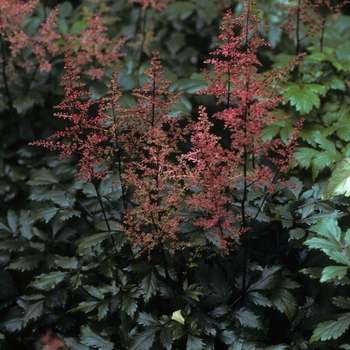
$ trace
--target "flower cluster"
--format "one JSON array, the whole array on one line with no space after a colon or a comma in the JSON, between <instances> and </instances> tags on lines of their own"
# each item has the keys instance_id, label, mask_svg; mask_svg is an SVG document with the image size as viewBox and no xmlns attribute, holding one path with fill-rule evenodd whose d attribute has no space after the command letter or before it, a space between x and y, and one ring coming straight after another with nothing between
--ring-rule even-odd
<instances>
[{"instance_id":1,"label":"flower cluster","mask_svg":"<svg viewBox=\"0 0 350 350\"><path fill-rule=\"evenodd\" d=\"M116 169L119 174L118 184L123 190L124 211L121 223L134 248L150 252L156 247L175 249L185 244L180 228L185 223L194 226L219 247L225 249L243 233L251 229L252 222L249 218L259 213L268 194L273 194L279 187L289 185L279 178L279 174L286 173L293 157L298 131L303 121L298 122L290 138L285 142L278 138L264 139L263 132L264 128L288 116L278 116L274 111L283 98L277 93L280 82L286 74L286 70L276 70L261 74L258 69L261 64L257 56L258 49L269 44L257 34L260 24L252 3L248 2L241 16L233 19L231 11L227 11L221 27L222 33L217 47L205 63L213 67L212 71L204 71L209 86L198 94L215 96L219 110L211 115L201 105L198 120L188 121L185 127L180 127L180 115L170 117L173 105L177 102L179 94L169 91L170 81L164 79L159 53L154 50L149 67L144 73L149 80L143 87L134 89L132 93L136 101L136 107L124 108L118 102L121 96L117 82L118 70L112 77L107 96L99 101L97 115L88 114L93 104L88 93L80 90L85 85L78 81L79 77L70 54L66 55L66 73L61 84L65 90L65 98L56 108L60 109L56 116L69 120L72 125L44 140L32 143L60 151L61 157L76 153L80 155L78 177L90 181L101 179ZM186 153L181 153L178 146L188 136L192 148ZM223 127L219 134L213 133L215 122ZM191 220L183 214L185 208L193 213ZM104 29L97 24L94 28L98 31Z\"/></svg>"},{"instance_id":2,"label":"flower cluster","mask_svg":"<svg viewBox=\"0 0 350 350\"><path fill-rule=\"evenodd\" d=\"M157 244L167 244L168 248L176 246L176 234L179 222L179 203L184 189L180 186L175 161L178 150L177 146L184 136L178 125L179 117L169 117L173 103L177 102L178 94L168 91L171 82L162 78L163 72L158 52L154 51L150 68L143 73L150 79L144 87L132 90L137 102L135 108L123 108L117 103L121 95L117 85L118 70L113 75L107 96L100 101L97 116L89 116L89 110L94 103L89 97L89 93L80 89L86 84L80 83L78 73L74 66L70 55L66 54L65 74L61 84L65 90L65 98L56 108L61 110L55 116L69 120L71 125L61 131L57 131L46 140L37 141L32 144L60 151L60 157L69 157L73 154L79 154L78 168L78 178L87 181L104 178L117 163L120 174L120 185L131 194L128 204L125 203L124 224L126 234L132 239L135 247L139 246L149 251Z\"/></svg>"},{"instance_id":3,"label":"flower cluster","mask_svg":"<svg viewBox=\"0 0 350 350\"><path fill-rule=\"evenodd\" d=\"M30 144L34 145L43 146L52 150L56 150L60 151L60 158L69 157L73 154L79 154L80 158L78 162L79 169L78 178L90 181L96 178L103 178L108 171L98 169L103 167L105 163L106 151L102 144L110 139L110 133L107 126L108 120L102 119L107 115L100 113L96 116L89 116L90 108L96 103L90 99L90 94L80 89L86 85L80 82L78 73L73 64L71 56L67 53L65 56L65 67L66 73L63 77L60 85L64 87L65 92L65 96L61 103L54 108L61 110L53 115L58 117L69 120L71 125L66 127L64 130L56 132L45 140L37 141Z\"/></svg>"},{"instance_id":4,"label":"flower cluster","mask_svg":"<svg viewBox=\"0 0 350 350\"><path fill-rule=\"evenodd\" d=\"M0 4L0 26L3 40L9 43L9 48L12 56L7 59L9 67L14 62L27 71L35 70L37 65L41 71L49 72L51 69L51 62L53 57L60 55L66 52L70 52L75 62L80 73L87 74L91 79L101 78L104 74L105 69L109 67L113 67L115 63L122 56L121 49L127 38L109 38L107 34L107 29L101 16L97 14L91 17L87 18L87 24L85 28L76 33L70 32L63 34L59 31L58 22L59 5L49 13L45 21L35 35L28 35L22 25L26 16L32 12L39 3L38 0L27 1L16 0L12 1L2 1ZM30 48L33 57L25 59L18 57L24 48Z\"/></svg>"},{"instance_id":5,"label":"flower cluster","mask_svg":"<svg viewBox=\"0 0 350 350\"><path fill-rule=\"evenodd\" d=\"M5 40L9 40L14 36L22 31L21 25L25 19L28 13L32 12L35 7L39 4L39 0L31 0L27 1L21 0L2 0L0 3L0 31Z\"/></svg>"},{"instance_id":6,"label":"flower cluster","mask_svg":"<svg viewBox=\"0 0 350 350\"><path fill-rule=\"evenodd\" d=\"M198 122L189 126L193 146L190 152L182 157L190 164L186 169L187 186L193 189L194 194L187 200L187 204L201 214L196 224L204 229L212 231L224 249L231 238L237 238L239 234L249 229L248 217L257 211L249 202L249 192L254 191L254 198L265 197L267 193L272 193L276 190L277 174L286 172L293 156L297 132L300 127L300 122L287 144L278 139L265 140L262 136L262 131L269 125L287 117L276 116L273 112L283 98L276 93L278 84L285 74L285 71L274 71L264 74L258 72L258 68L261 64L256 56L258 48L269 44L257 35L257 30L260 25L252 3L248 2L245 11L238 17L233 19L231 11L227 11L221 27L222 33L216 50L211 53L213 57L204 62L213 66L213 71L205 72L209 87L199 93L215 96L220 109L209 118L204 108L201 107ZM212 126L216 122L224 126L220 137L213 135ZM279 186L284 183L279 179ZM270 160L270 165L265 163Z\"/></svg>"},{"instance_id":7,"label":"flower cluster","mask_svg":"<svg viewBox=\"0 0 350 350\"><path fill-rule=\"evenodd\" d=\"M180 219L179 202L183 195L183 189L179 182L175 161L175 157L178 152L178 144L182 139L183 131L178 127L179 116L169 117L173 105L177 102L178 94L168 91L171 82L162 78L163 72L158 52L154 51L151 60L151 67L143 73L150 79L142 88L134 89L133 94L137 99L136 107L129 109L124 117L124 125L128 128L123 138L125 163L125 172L123 176L123 184L132 191L132 204L125 216L126 232L133 240L135 246L140 246L149 251L157 244L165 245L169 248L175 248L177 241L177 232Z\"/></svg>"}]
</instances>

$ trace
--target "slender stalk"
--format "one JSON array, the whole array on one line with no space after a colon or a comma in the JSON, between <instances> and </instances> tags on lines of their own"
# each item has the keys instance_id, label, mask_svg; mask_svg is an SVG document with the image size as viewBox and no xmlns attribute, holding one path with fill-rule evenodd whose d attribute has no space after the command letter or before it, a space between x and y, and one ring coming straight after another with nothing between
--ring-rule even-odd
<instances>
[{"instance_id":1,"label":"slender stalk","mask_svg":"<svg viewBox=\"0 0 350 350\"><path fill-rule=\"evenodd\" d=\"M117 163L119 176L119 180L121 185L122 194L122 198L124 209L125 210L127 210L128 204L127 206L126 192L125 188L123 184L122 175L123 168L122 165L121 146L119 141L118 132L119 131L115 130L115 141L114 148L117 149L116 156L117 154ZM117 122L117 116L115 108L113 103L112 112L113 114L114 124L118 123Z\"/></svg>"},{"instance_id":2,"label":"slender stalk","mask_svg":"<svg viewBox=\"0 0 350 350\"><path fill-rule=\"evenodd\" d=\"M254 217L251 221L250 226L252 227L254 224L264 205L269 194L266 192L262 201L255 216ZM274 176L273 180L272 180L271 184L274 184L278 176L279 172L280 171L277 171Z\"/></svg>"},{"instance_id":3,"label":"slender stalk","mask_svg":"<svg viewBox=\"0 0 350 350\"><path fill-rule=\"evenodd\" d=\"M39 67L39 64L36 64L35 68L28 82L27 86L25 90L25 94L26 93L28 92L33 81Z\"/></svg>"},{"instance_id":4,"label":"slender stalk","mask_svg":"<svg viewBox=\"0 0 350 350\"><path fill-rule=\"evenodd\" d=\"M100 206L102 211L103 215L105 221L109 232L111 232L111 230L106 213L101 197L97 184L96 185L95 181L92 181L93 185L95 189Z\"/></svg>"}]
</instances>

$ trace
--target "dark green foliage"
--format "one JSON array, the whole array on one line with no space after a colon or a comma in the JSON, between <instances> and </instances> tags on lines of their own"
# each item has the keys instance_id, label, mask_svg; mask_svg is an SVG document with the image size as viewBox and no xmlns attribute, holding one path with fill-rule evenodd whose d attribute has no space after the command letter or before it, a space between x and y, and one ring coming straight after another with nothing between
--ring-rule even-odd
<instances>
[{"instance_id":1,"label":"dark green foliage","mask_svg":"<svg viewBox=\"0 0 350 350\"><path fill-rule=\"evenodd\" d=\"M328 18L321 47L319 37L306 39L301 64L285 77L282 88L285 101L274 113L291 117L270 125L262 131L264 139L288 138L296 121L305 118L295 162L289 174L290 186L270 197L249 189L250 216L255 217L253 229L233 244L225 254L191 222L199 213L187 212L182 234L190 244L174 253L157 246L150 256L140 254L127 238L120 224L123 213L124 193L118 183L119 168L105 180L88 183L75 180L77 158L58 160L57 155L35 147L28 147L28 142L45 137L55 131L64 129L66 122L53 117L53 107L62 100L63 92L59 84L63 71L63 56L51 57L52 71L47 74L36 69L29 74L21 65L16 68L22 84L6 87L6 75L1 76L0 168L0 349L34 349L40 337L48 328L59 333L71 349L190 350L252 350L349 349L350 303L350 230L349 225L350 179L350 96L346 83L350 71L349 18L341 15L338 19ZM196 105L204 103L211 114L219 108L211 99L194 94L208 85L199 71L217 39L224 9L232 8L239 14L242 5L229 1L174 1L162 12L125 1L101 1L110 8L105 12L98 2L85 0L78 4L64 1L58 13L60 33L77 33L86 28L87 13L101 12L108 25L108 35L114 37L122 33L131 37L123 49L125 57L114 65L124 67L119 74L120 86L125 94L119 102L125 107L135 107L135 99L129 91L146 83L142 72L148 67L150 51L158 49L164 65L166 78L172 80L171 92L184 91L170 115L185 113L196 119ZM260 1L260 21L270 24L274 30L260 29L275 46L268 52L262 49L259 53L265 71L283 66L293 58L288 37L277 27L284 13L278 6L279 1ZM34 33L49 13L56 1L43 1L22 26L27 33ZM90 82L84 77L93 99L104 97L112 70L110 66L101 79ZM1 41L2 55L10 50L7 44ZM24 51L20 59L31 60L30 52ZM186 142L182 146L184 153L191 146Z\"/></svg>"}]
</instances>

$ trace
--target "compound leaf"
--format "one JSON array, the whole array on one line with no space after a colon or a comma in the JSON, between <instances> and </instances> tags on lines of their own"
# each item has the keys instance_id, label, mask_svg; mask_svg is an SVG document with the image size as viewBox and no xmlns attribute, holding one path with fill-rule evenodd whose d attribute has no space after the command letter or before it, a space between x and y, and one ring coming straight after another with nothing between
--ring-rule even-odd
<instances>
[{"instance_id":1,"label":"compound leaf","mask_svg":"<svg viewBox=\"0 0 350 350\"><path fill-rule=\"evenodd\" d=\"M335 278L339 279L343 278L346 274L348 269L347 266L328 266L324 268L322 272L322 276L320 280L320 282L325 282L329 280L335 279Z\"/></svg>"},{"instance_id":2,"label":"compound leaf","mask_svg":"<svg viewBox=\"0 0 350 350\"><path fill-rule=\"evenodd\" d=\"M201 350L203 349L205 344L204 344L203 340L191 334L188 334L187 340L187 344L186 349L189 350Z\"/></svg>"},{"instance_id":3,"label":"compound leaf","mask_svg":"<svg viewBox=\"0 0 350 350\"><path fill-rule=\"evenodd\" d=\"M345 313L337 316L336 320L331 320L323 322L317 325L317 326L313 333L311 339L310 337L309 344L319 340L324 341L331 339L336 339L342 335L348 328L350 324L350 313Z\"/></svg>"},{"instance_id":4,"label":"compound leaf","mask_svg":"<svg viewBox=\"0 0 350 350\"><path fill-rule=\"evenodd\" d=\"M81 343L87 346L104 350L111 350L115 349L114 344L108 340L102 337L94 332L87 326L88 327L83 327L81 331Z\"/></svg>"},{"instance_id":5,"label":"compound leaf","mask_svg":"<svg viewBox=\"0 0 350 350\"><path fill-rule=\"evenodd\" d=\"M144 331L137 334L134 338L132 343L130 347L130 350L147 350L151 349L156 334L158 330L157 328L149 328Z\"/></svg>"},{"instance_id":6,"label":"compound leaf","mask_svg":"<svg viewBox=\"0 0 350 350\"><path fill-rule=\"evenodd\" d=\"M31 283L30 286L34 287L41 290L45 290L47 291L54 288L54 287L65 279L68 274L69 273L65 272L55 271L56 272L51 272L47 274L42 274L38 276L36 281Z\"/></svg>"},{"instance_id":7,"label":"compound leaf","mask_svg":"<svg viewBox=\"0 0 350 350\"><path fill-rule=\"evenodd\" d=\"M32 186L45 185L57 184L59 182L59 178L51 173L48 169L44 168L38 170L34 170L36 169L31 170L31 179L27 183Z\"/></svg>"},{"instance_id":8,"label":"compound leaf","mask_svg":"<svg viewBox=\"0 0 350 350\"><path fill-rule=\"evenodd\" d=\"M350 197L350 158L346 157L337 164L331 176L327 187L322 196L322 199L329 199L338 195L344 195Z\"/></svg>"},{"instance_id":9,"label":"compound leaf","mask_svg":"<svg viewBox=\"0 0 350 350\"><path fill-rule=\"evenodd\" d=\"M148 302L152 296L156 295L158 290L158 281L156 276L153 270L152 271L152 272L143 278L141 282L141 287L144 293L144 300L147 304Z\"/></svg>"},{"instance_id":10,"label":"compound leaf","mask_svg":"<svg viewBox=\"0 0 350 350\"><path fill-rule=\"evenodd\" d=\"M25 311L23 317L23 324L25 325L31 320L35 320L42 315L44 304L44 299L41 300L28 306Z\"/></svg>"},{"instance_id":11,"label":"compound leaf","mask_svg":"<svg viewBox=\"0 0 350 350\"><path fill-rule=\"evenodd\" d=\"M241 309L234 312L233 315L239 322L242 326L251 328L255 328L262 329L263 327L261 321L258 316L257 316L251 312L251 311L244 308L241 308Z\"/></svg>"}]
</instances>

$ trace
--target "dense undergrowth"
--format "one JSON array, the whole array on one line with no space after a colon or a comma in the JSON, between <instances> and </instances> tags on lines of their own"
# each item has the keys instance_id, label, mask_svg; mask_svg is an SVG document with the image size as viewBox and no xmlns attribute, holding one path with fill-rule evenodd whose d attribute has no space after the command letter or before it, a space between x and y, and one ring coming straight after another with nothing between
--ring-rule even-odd
<instances>
[{"instance_id":1,"label":"dense undergrowth","mask_svg":"<svg viewBox=\"0 0 350 350\"><path fill-rule=\"evenodd\" d=\"M349 110L350 34L347 2L319 0L259 2L138 0L66 2L61 1L0 1L1 61L0 236L0 349L128 349L132 350L171 349L245 349L350 349L349 339L350 193L350 121Z\"/></svg>"}]
</instances>

